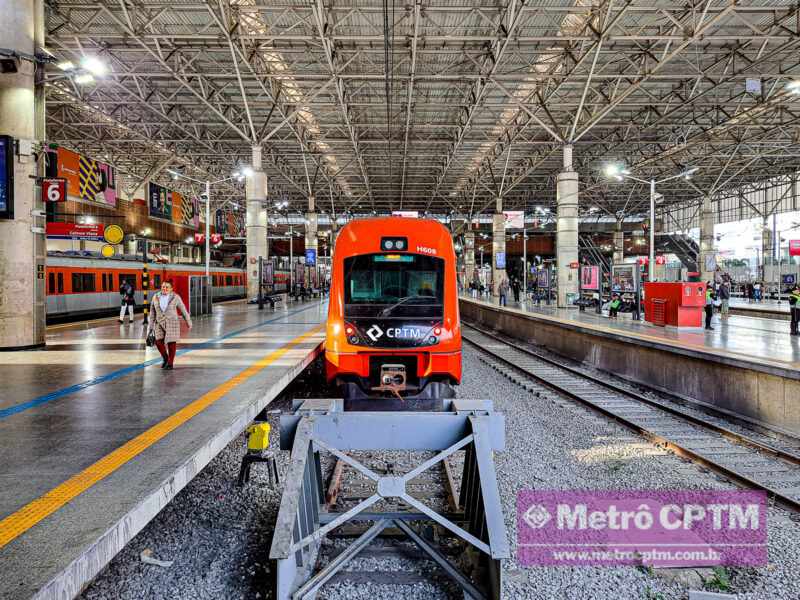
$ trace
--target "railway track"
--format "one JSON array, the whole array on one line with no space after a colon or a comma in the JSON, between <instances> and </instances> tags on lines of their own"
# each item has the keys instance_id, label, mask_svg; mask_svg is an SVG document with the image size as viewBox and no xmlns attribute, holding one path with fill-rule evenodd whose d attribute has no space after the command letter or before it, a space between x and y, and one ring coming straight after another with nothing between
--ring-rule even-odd
<instances>
[{"instance_id":1,"label":"railway track","mask_svg":"<svg viewBox=\"0 0 800 600\"><path fill-rule=\"evenodd\" d=\"M407 537L408 532L388 528L360 552L352 564L335 575L320 590L320 597L324 599L331 586L339 587L338 593L347 593L351 586L369 586L378 596L389 593L397 597L464 598L464 593L459 586ZM425 472L411 481L407 489L412 497L456 521L463 519L463 513L459 510L457 484L453 474L460 473L459 457L453 455L440 463L437 468ZM326 506L340 511L349 510L375 492L373 482L339 459L330 468L326 496ZM430 457L432 453L412 452L400 457L361 453L356 458L371 469L382 475L400 475L411 470L421 462ZM369 522L345 524L329 536L330 542L322 546L317 564L320 569L334 561L357 537L369 529ZM451 563L458 564L465 546L453 538L442 528L435 527L416 535L424 540L434 538ZM393 499L384 499L375 507L400 515L415 510L401 501ZM483 594L476 594L475 598L483 598Z\"/></svg>"},{"instance_id":2,"label":"railway track","mask_svg":"<svg viewBox=\"0 0 800 600\"><path fill-rule=\"evenodd\" d=\"M463 339L491 357L487 363L523 387L535 388L542 385L603 414L632 429L652 442L703 465L748 488L764 490L775 500L796 511L800 511L800 455L703 419L685 410L659 402L588 373L581 369L565 364L476 327L465 325L462 329Z\"/></svg>"}]
</instances>

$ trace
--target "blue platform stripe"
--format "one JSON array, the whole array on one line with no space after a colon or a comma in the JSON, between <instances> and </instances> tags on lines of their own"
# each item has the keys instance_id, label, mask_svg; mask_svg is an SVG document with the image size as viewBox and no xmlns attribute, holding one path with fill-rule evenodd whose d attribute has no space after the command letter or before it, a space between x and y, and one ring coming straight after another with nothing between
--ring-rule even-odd
<instances>
[{"instance_id":1,"label":"blue platform stripe","mask_svg":"<svg viewBox=\"0 0 800 600\"><path fill-rule=\"evenodd\" d=\"M160 357L120 369L56 391L4 409L0 409L0 420L47 403L65 396L93 386L115 380L152 365L160 364L162 360ZM185 349L179 350L176 355L182 355L193 351L210 347L214 344L233 337L316 307L316 305L312 305L285 314L232 332Z\"/></svg>"}]
</instances>

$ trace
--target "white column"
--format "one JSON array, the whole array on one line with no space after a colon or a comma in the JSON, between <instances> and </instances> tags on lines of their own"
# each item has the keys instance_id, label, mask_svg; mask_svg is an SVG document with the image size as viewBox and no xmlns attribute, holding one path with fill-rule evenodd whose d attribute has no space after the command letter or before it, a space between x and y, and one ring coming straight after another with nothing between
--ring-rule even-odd
<instances>
[{"instance_id":1,"label":"white column","mask_svg":"<svg viewBox=\"0 0 800 600\"><path fill-rule=\"evenodd\" d=\"M700 271L701 281L705 283L714 279L714 215L712 209L712 204L711 197L707 195L703 197L700 215L700 249L698 261L698 270Z\"/></svg>"},{"instance_id":2,"label":"white column","mask_svg":"<svg viewBox=\"0 0 800 600\"><path fill-rule=\"evenodd\" d=\"M578 215L579 185L578 174L573 170L572 161L572 146L564 146L564 170L557 176L557 226L556 241L558 285L557 307L567 307L567 294L578 294L578 269L571 268L570 264L578 263Z\"/></svg>"},{"instance_id":3,"label":"white column","mask_svg":"<svg viewBox=\"0 0 800 600\"><path fill-rule=\"evenodd\" d=\"M266 175L262 169L262 149L258 146L252 146L252 163L253 175L247 178L246 185L246 246L248 281L247 290L248 298L253 298L257 296L259 291L258 272L258 261L259 257L268 258L267 237L267 215L266 204L267 182Z\"/></svg>"},{"instance_id":4,"label":"white column","mask_svg":"<svg viewBox=\"0 0 800 600\"><path fill-rule=\"evenodd\" d=\"M622 221L618 221L615 226L615 230L613 234L613 264L621 264L624 259L624 233Z\"/></svg>"},{"instance_id":5,"label":"white column","mask_svg":"<svg viewBox=\"0 0 800 600\"><path fill-rule=\"evenodd\" d=\"M492 295L498 295L498 288L501 282L506 276L506 269L497 267L498 254L502 254L507 264L505 230L505 217L502 212L502 202L499 198L497 201L497 211L493 216L492 260Z\"/></svg>"},{"instance_id":6,"label":"white column","mask_svg":"<svg viewBox=\"0 0 800 600\"><path fill-rule=\"evenodd\" d=\"M14 166L14 219L0 221L0 349L36 347L45 344L45 260L46 254L45 235L31 230L44 228L44 218L33 216L32 211L44 211L39 196L39 189L32 177L38 175L33 156L27 151L19 156L13 148L10 158ZM42 86L35 87L35 66L30 60L20 60L17 64L17 73L0 73L0 132L28 142L45 139ZM0 0L0 30L3 36L0 46L31 56L43 43L44 19L42 0Z\"/></svg>"}]
</instances>

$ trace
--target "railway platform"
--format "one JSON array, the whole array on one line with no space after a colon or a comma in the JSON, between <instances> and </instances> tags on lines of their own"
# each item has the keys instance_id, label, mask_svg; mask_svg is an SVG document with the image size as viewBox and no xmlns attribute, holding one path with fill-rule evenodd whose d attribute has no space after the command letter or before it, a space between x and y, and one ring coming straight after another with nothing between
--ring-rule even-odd
<instances>
[{"instance_id":1,"label":"railway platform","mask_svg":"<svg viewBox=\"0 0 800 600\"><path fill-rule=\"evenodd\" d=\"M0 434L5 442L0 450L0 576L3 599L74 597L82 587L290 382L320 353L327 304L318 300L262 311L241 301L215 307L213 316L196 319L192 331L184 330L174 371L161 371L158 351L145 347L141 320L120 326L117 322L96 322L87 327L65 326L49 329L45 350L5 353L0 368Z\"/></svg>"},{"instance_id":2,"label":"railway platform","mask_svg":"<svg viewBox=\"0 0 800 600\"><path fill-rule=\"evenodd\" d=\"M789 335L788 323L774 319L731 315L724 320L715 314L712 331L697 330L680 331L622 318L614 322L589 310L559 309L552 306L500 307L495 303L461 297L462 319L541 346L574 360L669 393L679 398L750 422L793 435L800 434L800 339Z\"/></svg>"}]
</instances>

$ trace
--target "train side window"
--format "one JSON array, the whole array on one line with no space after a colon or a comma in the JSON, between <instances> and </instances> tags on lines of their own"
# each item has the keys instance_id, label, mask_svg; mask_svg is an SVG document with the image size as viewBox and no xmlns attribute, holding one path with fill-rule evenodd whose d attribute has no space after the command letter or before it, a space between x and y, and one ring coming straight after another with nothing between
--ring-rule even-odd
<instances>
[{"instance_id":1,"label":"train side window","mask_svg":"<svg viewBox=\"0 0 800 600\"><path fill-rule=\"evenodd\" d=\"M82 278L80 273L72 273L72 293L79 293L83 291L82 286Z\"/></svg>"},{"instance_id":2,"label":"train side window","mask_svg":"<svg viewBox=\"0 0 800 600\"><path fill-rule=\"evenodd\" d=\"M225 278L226 286L231 286L232 284L232 276L228 275L226 275Z\"/></svg>"},{"instance_id":3,"label":"train side window","mask_svg":"<svg viewBox=\"0 0 800 600\"><path fill-rule=\"evenodd\" d=\"M101 276L101 281L102 291L107 291L107 277L106 273L102 273Z\"/></svg>"},{"instance_id":4,"label":"train side window","mask_svg":"<svg viewBox=\"0 0 800 600\"><path fill-rule=\"evenodd\" d=\"M83 292L92 292L96 291L96 284L95 275L92 273L82 274L83 284Z\"/></svg>"},{"instance_id":5,"label":"train side window","mask_svg":"<svg viewBox=\"0 0 800 600\"><path fill-rule=\"evenodd\" d=\"M161 275L156 273L153 277L153 285L154 289L159 289L161 285Z\"/></svg>"},{"instance_id":6,"label":"train side window","mask_svg":"<svg viewBox=\"0 0 800 600\"><path fill-rule=\"evenodd\" d=\"M119 274L119 283L121 287L123 283L127 281L136 291L137 287L137 278L135 275L131 275Z\"/></svg>"},{"instance_id":7,"label":"train side window","mask_svg":"<svg viewBox=\"0 0 800 600\"><path fill-rule=\"evenodd\" d=\"M64 280L63 273L59 272L57 275L57 293L61 294L64 293Z\"/></svg>"},{"instance_id":8,"label":"train side window","mask_svg":"<svg viewBox=\"0 0 800 600\"><path fill-rule=\"evenodd\" d=\"M109 272L108 275L108 283L109 291L115 291L116 289L114 285L114 276L113 272Z\"/></svg>"},{"instance_id":9,"label":"train side window","mask_svg":"<svg viewBox=\"0 0 800 600\"><path fill-rule=\"evenodd\" d=\"M48 275L48 293L52 295L53 294L55 294L55 275L52 271Z\"/></svg>"}]
</instances>

